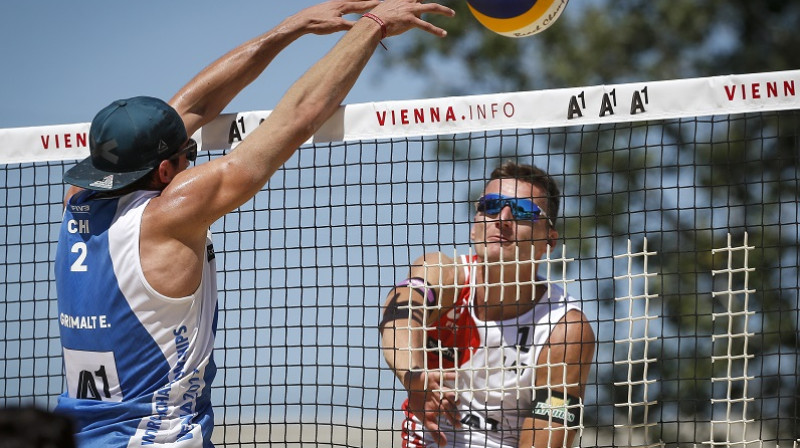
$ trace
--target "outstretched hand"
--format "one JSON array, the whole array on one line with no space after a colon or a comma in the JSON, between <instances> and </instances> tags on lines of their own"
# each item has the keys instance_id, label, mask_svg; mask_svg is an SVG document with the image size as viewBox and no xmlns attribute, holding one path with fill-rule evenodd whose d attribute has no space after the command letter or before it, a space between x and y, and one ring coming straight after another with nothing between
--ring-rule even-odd
<instances>
[{"instance_id":1,"label":"outstretched hand","mask_svg":"<svg viewBox=\"0 0 800 448\"><path fill-rule=\"evenodd\" d=\"M418 0L384 0L370 12L384 21L386 26L386 36L392 36L401 34L413 28L418 28L440 37L446 36L447 32L443 29L433 25L425 20L421 19L421 15L431 13L451 17L455 15L454 10L436 3L423 3Z\"/></svg>"},{"instance_id":2,"label":"outstretched hand","mask_svg":"<svg viewBox=\"0 0 800 448\"><path fill-rule=\"evenodd\" d=\"M408 390L408 410L420 420L439 446L446 445L446 437L440 428L438 423L441 416L445 417L453 427L460 427L460 416L457 406L457 397L454 391L444 386L444 381L455 382L456 372L447 372L443 375L438 371L430 371L428 372L408 372L408 379L405 383Z\"/></svg>"}]
</instances>

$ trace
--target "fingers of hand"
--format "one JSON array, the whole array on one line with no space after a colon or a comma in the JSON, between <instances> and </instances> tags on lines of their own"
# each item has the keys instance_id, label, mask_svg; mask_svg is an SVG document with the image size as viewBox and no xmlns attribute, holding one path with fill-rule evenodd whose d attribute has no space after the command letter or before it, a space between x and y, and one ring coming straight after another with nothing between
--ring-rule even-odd
<instances>
[{"instance_id":1,"label":"fingers of hand","mask_svg":"<svg viewBox=\"0 0 800 448\"><path fill-rule=\"evenodd\" d=\"M453 17L456 13L451 9L435 3L428 3L420 6L420 10L417 15L418 18L421 14L438 14L449 17ZM416 23L416 27L433 35L441 37L447 36L447 31L424 20L417 18Z\"/></svg>"},{"instance_id":2,"label":"fingers of hand","mask_svg":"<svg viewBox=\"0 0 800 448\"><path fill-rule=\"evenodd\" d=\"M441 408L444 412L445 417L446 417L451 425L457 428L461 427L460 416L460 412L458 411L457 402L456 398L454 394L449 394L442 400L441 404Z\"/></svg>"},{"instance_id":3,"label":"fingers of hand","mask_svg":"<svg viewBox=\"0 0 800 448\"><path fill-rule=\"evenodd\" d=\"M451 391L445 391L444 393L438 392L429 393L426 398L424 405L425 411L423 417L423 421L438 421L443 415L452 426L461 427L460 418L460 414L458 410L456 394Z\"/></svg>"},{"instance_id":4,"label":"fingers of hand","mask_svg":"<svg viewBox=\"0 0 800 448\"><path fill-rule=\"evenodd\" d=\"M359 13L363 13L368 11L380 4L380 0L347 0L345 1L341 1L340 10L342 14Z\"/></svg>"},{"instance_id":5,"label":"fingers of hand","mask_svg":"<svg viewBox=\"0 0 800 448\"><path fill-rule=\"evenodd\" d=\"M450 8L434 3L423 4L416 0L386 0L372 11L386 22L387 26L387 35L392 36L400 34L414 27L424 30L438 36L444 36L447 34L445 30L435 26L419 17L423 14L430 13L448 16L452 16L456 13Z\"/></svg>"},{"instance_id":6,"label":"fingers of hand","mask_svg":"<svg viewBox=\"0 0 800 448\"><path fill-rule=\"evenodd\" d=\"M417 11L418 14L437 14L446 16L451 17L455 15L455 11L448 7L441 5L437 3L428 3L424 4L419 4Z\"/></svg>"},{"instance_id":7,"label":"fingers of hand","mask_svg":"<svg viewBox=\"0 0 800 448\"><path fill-rule=\"evenodd\" d=\"M370 10L381 3L379 0L333 0L309 7L301 11L298 15L306 16L311 22L314 33L323 34L333 33L333 32L350 29L356 21L346 19L344 16L348 14L358 14L366 12Z\"/></svg>"},{"instance_id":8,"label":"fingers of hand","mask_svg":"<svg viewBox=\"0 0 800 448\"><path fill-rule=\"evenodd\" d=\"M457 373L454 371L446 371L442 376L442 377L444 381L453 382L455 381L457 377Z\"/></svg>"},{"instance_id":9,"label":"fingers of hand","mask_svg":"<svg viewBox=\"0 0 800 448\"><path fill-rule=\"evenodd\" d=\"M423 419L423 424L426 430L429 431L429 435L434 439L439 446L444 446L446 443L446 437L440 429L438 423L438 419L432 414L426 414L426 418Z\"/></svg>"}]
</instances>

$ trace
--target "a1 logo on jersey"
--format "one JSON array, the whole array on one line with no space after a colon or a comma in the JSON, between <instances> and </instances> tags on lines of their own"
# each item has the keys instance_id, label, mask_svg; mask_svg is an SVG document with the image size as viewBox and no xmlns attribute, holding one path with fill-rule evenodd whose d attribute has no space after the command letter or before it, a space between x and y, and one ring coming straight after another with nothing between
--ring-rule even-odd
<instances>
[{"instance_id":1,"label":"a1 logo on jersey","mask_svg":"<svg viewBox=\"0 0 800 448\"><path fill-rule=\"evenodd\" d=\"M64 348L64 360L66 371L67 387L68 395L73 398L103 401L121 402L123 397L115 360L113 352L93 352Z\"/></svg>"}]
</instances>

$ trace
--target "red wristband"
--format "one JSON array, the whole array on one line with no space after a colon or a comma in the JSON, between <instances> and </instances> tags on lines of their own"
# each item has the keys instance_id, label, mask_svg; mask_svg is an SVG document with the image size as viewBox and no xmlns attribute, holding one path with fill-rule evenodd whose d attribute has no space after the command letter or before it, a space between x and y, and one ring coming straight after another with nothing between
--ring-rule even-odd
<instances>
[{"instance_id":1,"label":"red wristband","mask_svg":"<svg viewBox=\"0 0 800 448\"><path fill-rule=\"evenodd\" d=\"M369 12L362 15L362 17L368 18L374 21L380 25L382 34L381 40L383 39L387 37L387 30L385 22L377 16ZM386 49L387 49L382 41L379 43Z\"/></svg>"},{"instance_id":2,"label":"red wristband","mask_svg":"<svg viewBox=\"0 0 800 448\"><path fill-rule=\"evenodd\" d=\"M387 30L385 22L374 14L367 12L369 13L364 13L362 17L366 17L371 19L373 20L380 25L382 33L382 39L386 37L387 35Z\"/></svg>"}]
</instances>

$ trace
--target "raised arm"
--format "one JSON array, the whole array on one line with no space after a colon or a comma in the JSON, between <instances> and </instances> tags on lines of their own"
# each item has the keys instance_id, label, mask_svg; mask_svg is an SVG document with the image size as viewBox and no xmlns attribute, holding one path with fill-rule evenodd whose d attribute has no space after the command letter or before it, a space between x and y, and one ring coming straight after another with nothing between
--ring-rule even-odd
<instances>
[{"instance_id":1,"label":"raised arm","mask_svg":"<svg viewBox=\"0 0 800 448\"><path fill-rule=\"evenodd\" d=\"M539 355L536 368L534 415L525 419L519 445L521 448L568 447L572 444L580 424L581 409L575 405L583 398L595 350L595 337L592 329L583 312L574 310L569 312L555 327L547 344ZM563 409L558 406L562 399L564 404Z\"/></svg>"},{"instance_id":2,"label":"raised arm","mask_svg":"<svg viewBox=\"0 0 800 448\"><path fill-rule=\"evenodd\" d=\"M217 117L237 94L258 77L277 55L291 43L303 35L309 33L322 35L350 29L355 22L343 18L345 14L362 13L376 6L379 2L375 0L331 0L307 8L287 18L271 30L233 49L205 68L176 93L170 102L184 120L188 135L191 135L201 127Z\"/></svg>"},{"instance_id":3,"label":"raised arm","mask_svg":"<svg viewBox=\"0 0 800 448\"><path fill-rule=\"evenodd\" d=\"M446 436L439 430L438 419L443 414L455 427L460 425L455 392L440 394L444 381L455 381L455 372L446 373L443 379L437 370L424 371L426 352L426 329L431 327L441 315L452 309L457 291L453 288L442 288L441 285L455 285L460 283L456 277L460 271L453 265L454 260L440 253L430 253L416 260L410 270L409 277L398 282L386 297L383 316L380 326L383 353L387 363L408 392L408 406L410 411L420 419L441 446L446 442Z\"/></svg>"},{"instance_id":4,"label":"raised arm","mask_svg":"<svg viewBox=\"0 0 800 448\"><path fill-rule=\"evenodd\" d=\"M169 102L182 118L189 136L193 135L199 128L216 118L238 93L257 78L281 51L304 34L328 34L343 30L349 30L355 22L343 18L344 14L361 13L375 7L379 0L330 0L307 8L287 18L271 30L238 46L221 57L205 68L180 89ZM68 189L64 199L65 203L81 189L73 186Z\"/></svg>"},{"instance_id":5,"label":"raised arm","mask_svg":"<svg viewBox=\"0 0 800 448\"><path fill-rule=\"evenodd\" d=\"M272 175L337 109L370 58L382 37L382 27L374 20L363 18L356 22L329 53L307 71L287 92L267 119L233 151L227 155L178 174L163 192L161 198L170 213L168 228L175 229L174 222L185 226L175 232L195 238L219 218L238 207L258 192ZM453 10L434 3L424 4L414 0L385 0L370 11L384 22L387 36L399 34L416 27L444 37L445 31L419 18L424 13L452 15Z\"/></svg>"},{"instance_id":6,"label":"raised arm","mask_svg":"<svg viewBox=\"0 0 800 448\"><path fill-rule=\"evenodd\" d=\"M400 382L408 389L413 371L418 371L425 366L425 352L426 334L425 329L431 325L442 311L446 312L453 304L453 289L444 289L440 286L446 282L439 264L451 264L453 260L439 253L430 253L414 261L407 278L400 280L389 292L385 300L380 330L382 337L382 349L388 365L394 372ZM454 284L452 273L455 269L448 269L449 284Z\"/></svg>"}]
</instances>

